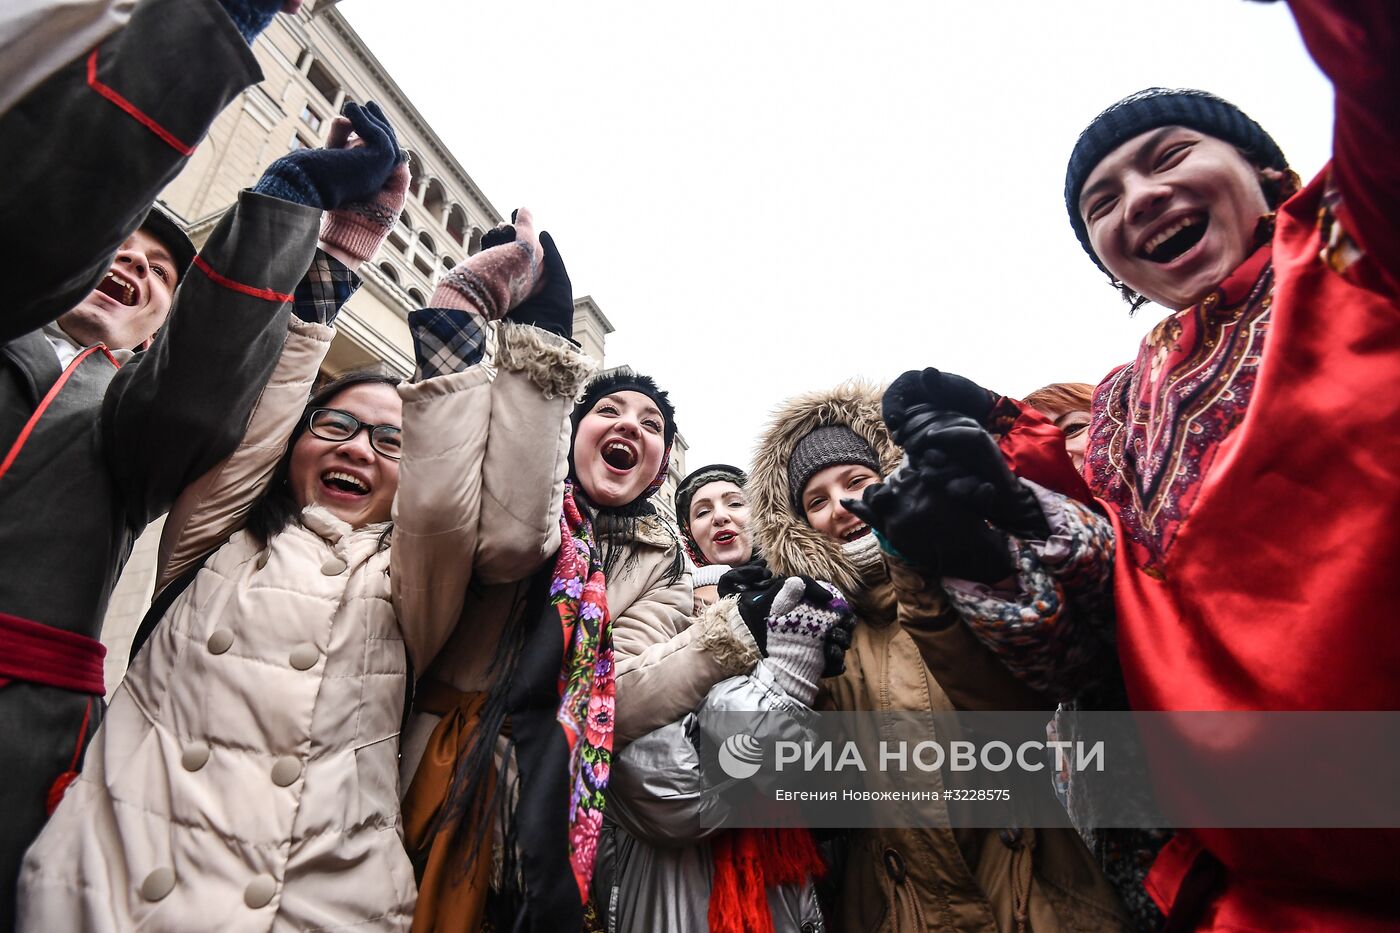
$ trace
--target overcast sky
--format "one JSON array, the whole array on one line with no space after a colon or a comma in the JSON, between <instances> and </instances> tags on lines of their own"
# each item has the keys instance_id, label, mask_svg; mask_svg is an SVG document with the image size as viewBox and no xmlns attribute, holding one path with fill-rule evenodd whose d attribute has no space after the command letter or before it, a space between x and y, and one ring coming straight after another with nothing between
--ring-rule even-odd
<instances>
[{"instance_id":1,"label":"overcast sky","mask_svg":"<svg viewBox=\"0 0 1400 933\"><path fill-rule=\"evenodd\" d=\"M1062 203L1064 167L1077 134L1099 110L1130 92L1152 85L1201 87L1235 101L1273 135L1305 181L1322 167L1331 146L1331 88L1306 54L1286 6L1227 0L1060 2L781 2L773 0L695 4L345 0L339 7L499 210L526 204L557 240L578 295L592 294L617 329L608 341L608 361L652 373L675 401L692 468L714 460L745 464L772 407L792 394L860 375L886 382L905 369L935 364L1016 396L1052 381L1094 381L1128 358L1161 311L1149 304L1134 319L1076 243Z\"/></svg>"}]
</instances>

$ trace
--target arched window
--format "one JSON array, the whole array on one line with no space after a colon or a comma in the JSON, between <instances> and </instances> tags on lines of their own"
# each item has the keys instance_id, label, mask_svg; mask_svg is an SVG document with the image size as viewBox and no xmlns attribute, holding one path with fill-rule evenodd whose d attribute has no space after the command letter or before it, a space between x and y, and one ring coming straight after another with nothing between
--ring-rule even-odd
<instances>
[{"instance_id":1,"label":"arched window","mask_svg":"<svg viewBox=\"0 0 1400 933\"><path fill-rule=\"evenodd\" d=\"M441 266L444 273L452 271L456 264L456 262L452 256L448 255L444 255L441 260Z\"/></svg>"},{"instance_id":2,"label":"arched window","mask_svg":"<svg viewBox=\"0 0 1400 933\"><path fill-rule=\"evenodd\" d=\"M467 220L465 211L455 203L451 208L446 225L449 234L460 246L465 243Z\"/></svg>"},{"instance_id":3,"label":"arched window","mask_svg":"<svg viewBox=\"0 0 1400 933\"><path fill-rule=\"evenodd\" d=\"M416 288L408 288L407 293L413 305L417 308L421 308L426 306L426 301L421 291Z\"/></svg>"},{"instance_id":4,"label":"arched window","mask_svg":"<svg viewBox=\"0 0 1400 933\"><path fill-rule=\"evenodd\" d=\"M423 197L423 204L426 210L436 219L440 219L446 205L446 195L442 184L435 178L429 181Z\"/></svg>"},{"instance_id":5,"label":"arched window","mask_svg":"<svg viewBox=\"0 0 1400 933\"><path fill-rule=\"evenodd\" d=\"M470 231L468 238L467 249L468 255L474 255L480 251L483 232L480 227L473 226Z\"/></svg>"},{"instance_id":6,"label":"arched window","mask_svg":"<svg viewBox=\"0 0 1400 933\"><path fill-rule=\"evenodd\" d=\"M431 256L436 256L436 248L433 240L425 230L418 235L418 243L420 250L424 251Z\"/></svg>"},{"instance_id":7,"label":"arched window","mask_svg":"<svg viewBox=\"0 0 1400 933\"><path fill-rule=\"evenodd\" d=\"M400 280L399 274L389 262L381 262L378 267L384 276L397 285Z\"/></svg>"}]
</instances>

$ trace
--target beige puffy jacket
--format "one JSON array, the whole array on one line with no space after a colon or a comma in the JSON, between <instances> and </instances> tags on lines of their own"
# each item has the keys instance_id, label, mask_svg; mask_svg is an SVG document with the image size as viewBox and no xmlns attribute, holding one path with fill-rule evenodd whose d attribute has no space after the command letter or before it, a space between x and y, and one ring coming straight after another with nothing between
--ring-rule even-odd
<instances>
[{"instance_id":1,"label":"beige puffy jacket","mask_svg":"<svg viewBox=\"0 0 1400 933\"><path fill-rule=\"evenodd\" d=\"M713 685L727 677L750 670L758 659L757 649L746 632L736 633L721 617L692 626L693 597L689 564L677 580L669 579L679 537L664 519L654 514L642 519L629 539L605 517L598 518L596 532L605 545L625 548L607 582L606 595L613 626L616 667L615 750L693 710ZM523 608L528 583L552 552L520 552L513 571L502 561L484 586L474 587L466 594L461 622L427 675L466 693L490 688L493 676L493 649L512 614ZM424 746L441 716L420 711L412 716L405 736L402 774L405 789L415 772ZM562 481L567 472L569 421L563 419L564 446L557 453L557 481L535 493L555 508L553 547L558 547L558 517L562 504Z\"/></svg>"},{"instance_id":2,"label":"beige puffy jacket","mask_svg":"<svg viewBox=\"0 0 1400 933\"><path fill-rule=\"evenodd\" d=\"M232 531L168 612L128 674L89 753L85 770L25 860L21 915L28 930L407 929L416 897L414 875L401 843L397 753L408 657L422 671L455 626L468 581L520 552L549 553L549 516L513 512L515 500L487 477L538 472L539 435L526 445L517 428L563 421L589 364L563 340L530 327L501 326L492 363L402 387L404 444L391 547L382 547L383 524L353 530L320 508L312 507L264 548L237 527L281 455L329 342L330 328L298 324L253 418L244 447L194 485L173 511L163 547L166 581ZM575 374L560 383L560 361Z\"/></svg>"},{"instance_id":3,"label":"beige puffy jacket","mask_svg":"<svg viewBox=\"0 0 1400 933\"><path fill-rule=\"evenodd\" d=\"M856 381L828 391L803 394L780 406L758 447L747 487L755 542L777 575L805 574L834 583L850 598L859 618L841 676L824 681L819 706L842 711L951 710L964 691L980 696L978 708L1040 709L1045 703L1014 678L962 623L946 624L949 607L939 587L901 564L877 558L863 567L797 515L790 502L787 466L797 442L820 425L846 424L870 443L887 475L896 467L902 454L887 433L880 416L881 389ZM1129 929L1126 914L1079 837L1070 829L1018 830L934 828L948 819L943 804L903 804L905 827L851 830L835 927L840 930L916 931L933 930L972 933L1094 933ZM899 789L941 790L938 772L898 785ZM926 655L940 660L936 671L924 660Z\"/></svg>"}]
</instances>

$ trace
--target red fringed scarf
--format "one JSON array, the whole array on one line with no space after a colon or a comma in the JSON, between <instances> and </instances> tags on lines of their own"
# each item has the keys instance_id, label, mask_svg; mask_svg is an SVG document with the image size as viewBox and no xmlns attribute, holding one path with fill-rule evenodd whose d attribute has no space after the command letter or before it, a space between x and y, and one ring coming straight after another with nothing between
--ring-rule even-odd
<instances>
[{"instance_id":1,"label":"red fringed scarf","mask_svg":"<svg viewBox=\"0 0 1400 933\"><path fill-rule=\"evenodd\" d=\"M773 933L774 928L766 892L772 887L801 884L810 878L819 878L825 875L825 866L811 833L804 829L737 829L717 835L712 842L713 876L708 915L710 930L714 933Z\"/></svg>"}]
</instances>

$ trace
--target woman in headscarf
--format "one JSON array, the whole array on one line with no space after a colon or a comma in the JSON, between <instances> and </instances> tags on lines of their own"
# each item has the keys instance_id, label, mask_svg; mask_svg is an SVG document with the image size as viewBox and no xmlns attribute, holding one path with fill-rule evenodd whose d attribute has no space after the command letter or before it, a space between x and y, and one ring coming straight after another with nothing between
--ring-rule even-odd
<instances>
[{"instance_id":1,"label":"woman in headscarf","mask_svg":"<svg viewBox=\"0 0 1400 933\"><path fill-rule=\"evenodd\" d=\"M717 586L720 578L732 567L747 563L753 556L751 535L748 528L750 513L743 487L748 477L741 469L725 464L710 464L694 470L681 481L676 491L676 520L689 556L696 569L693 574L694 603L697 614L718 599Z\"/></svg>"}]
</instances>

